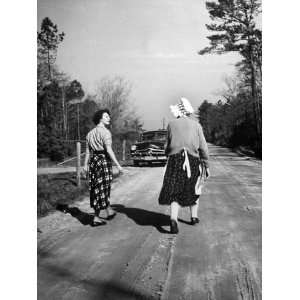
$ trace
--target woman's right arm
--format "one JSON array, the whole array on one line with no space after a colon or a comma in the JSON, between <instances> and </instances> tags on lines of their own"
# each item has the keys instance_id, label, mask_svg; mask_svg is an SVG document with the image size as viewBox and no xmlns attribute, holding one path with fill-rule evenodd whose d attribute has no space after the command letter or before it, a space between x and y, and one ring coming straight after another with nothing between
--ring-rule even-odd
<instances>
[{"instance_id":1,"label":"woman's right arm","mask_svg":"<svg viewBox=\"0 0 300 300\"><path fill-rule=\"evenodd\" d=\"M164 145L164 148L166 156L168 156L168 155L170 151L170 140L171 136L170 127L168 123L167 128L166 141Z\"/></svg>"}]
</instances>

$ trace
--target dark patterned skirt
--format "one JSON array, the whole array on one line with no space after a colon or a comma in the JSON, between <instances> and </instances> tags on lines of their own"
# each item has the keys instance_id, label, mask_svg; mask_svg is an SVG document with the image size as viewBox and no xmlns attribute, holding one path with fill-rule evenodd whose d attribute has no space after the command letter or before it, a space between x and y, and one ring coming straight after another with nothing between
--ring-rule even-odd
<instances>
[{"instance_id":1,"label":"dark patterned skirt","mask_svg":"<svg viewBox=\"0 0 300 300\"><path fill-rule=\"evenodd\" d=\"M89 162L89 179L90 201L90 206L98 213L103 209L107 208L110 204L109 201L111 188L112 176L112 165L111 160L106 153L98 151L100 152L94 152L91 156Z\"/></svg>"},{"instance_id":2,"label":"dark patterned skirt","mask_svg":"<svg viewBox=\"0 0 300 300\"><path fill-rule=\"evenodd\" d=\"M182 150L181 152L173 155L170 155L168 159L166 171L164 176L163 185L159 197L159 205L170 205L173 201L177 202L181 206L190 206L195 204L199 196L195 194L195 187L198 177L200 173L199 169L200 159L189 154L188 155L190 166L191 173L191 177L188 179L186 170L183 170L183 165L185 158L184 154L183 156L184 151Z\"/></svg>"}]
</instances>

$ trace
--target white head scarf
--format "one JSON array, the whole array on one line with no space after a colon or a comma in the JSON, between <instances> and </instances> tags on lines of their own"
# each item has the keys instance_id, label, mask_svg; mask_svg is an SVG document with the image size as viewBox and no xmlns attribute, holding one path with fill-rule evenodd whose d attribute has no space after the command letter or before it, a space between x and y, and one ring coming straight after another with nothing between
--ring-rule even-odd
<instances>
[{"instance_id":1,"label":"white head scarf","mask_svg":"<svg viewBox=\"0 0 300 300\"><path fill-rule=\"evenodd\" d=\"M170 108L173 115L177 118L177 117L181 117L185 115L188 115L194 113L194 110L189 101L189 100L183 97L181 98L179 103L175 105L171 105Z\"/></svg>"}]
</instances>

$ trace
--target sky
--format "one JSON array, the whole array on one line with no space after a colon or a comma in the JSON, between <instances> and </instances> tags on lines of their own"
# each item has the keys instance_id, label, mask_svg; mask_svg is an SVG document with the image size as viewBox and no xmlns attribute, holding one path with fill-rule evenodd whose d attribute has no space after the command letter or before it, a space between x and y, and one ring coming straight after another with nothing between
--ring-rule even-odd
<instances>
[{"instance_id":1,"label":"sky","mask_svg":"<svg viewBox=\"0 0 300 300\"><path fill-rule=\"evenodd\" d=\"M206 99L214 103L221 97L217 94L224 86L223 77L234 74L234 64L240 59L237 54L215 55L207 55L201 56L196 53L209 44L206 37L209 33L204 25L210 22L204 0L38 0L38 30L44 17L48 17L58 26L59 32L64 31L66 35L63 42L59 46L56 64L72 79L76 79L81 82L86 93L92 93L103 77L110 77L121 76L132 85L131 96L132 102L144 125L144 129L151 130L161 128L165 117L166 124L172 117L169 106L178 103L180 97L188 98L195 109Z\"/></svg>"}]
</instances>

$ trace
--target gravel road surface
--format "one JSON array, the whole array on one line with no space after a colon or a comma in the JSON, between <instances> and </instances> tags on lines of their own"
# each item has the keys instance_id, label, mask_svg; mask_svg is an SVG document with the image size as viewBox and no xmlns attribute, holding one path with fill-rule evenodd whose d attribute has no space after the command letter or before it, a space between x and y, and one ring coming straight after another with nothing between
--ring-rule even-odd
<instances>
[{"instance_id":1,"label":"gravel road surface","mask_svg":"<svg viewBox=\"0 0 300 300\"><path fill-rule=\"evenodd\" d=\"M71 205L67 214L58 211L38 220L38 300L71 299L77 300L92 299L167 299L172 300L181 299L210 300L261 299L261 161L238 155L227 149L210 145L211 176L200 199L199 212L200 224L191 227L188 208L180 210L179 235L169 234L169 208L158 205L157 201L163 178L164 167L126 167L128 173L115 179L113 183L111 203L118 215L104 226L90 227L89 222L91 211L88 198Z\"/></svg>"}]
</instances>

